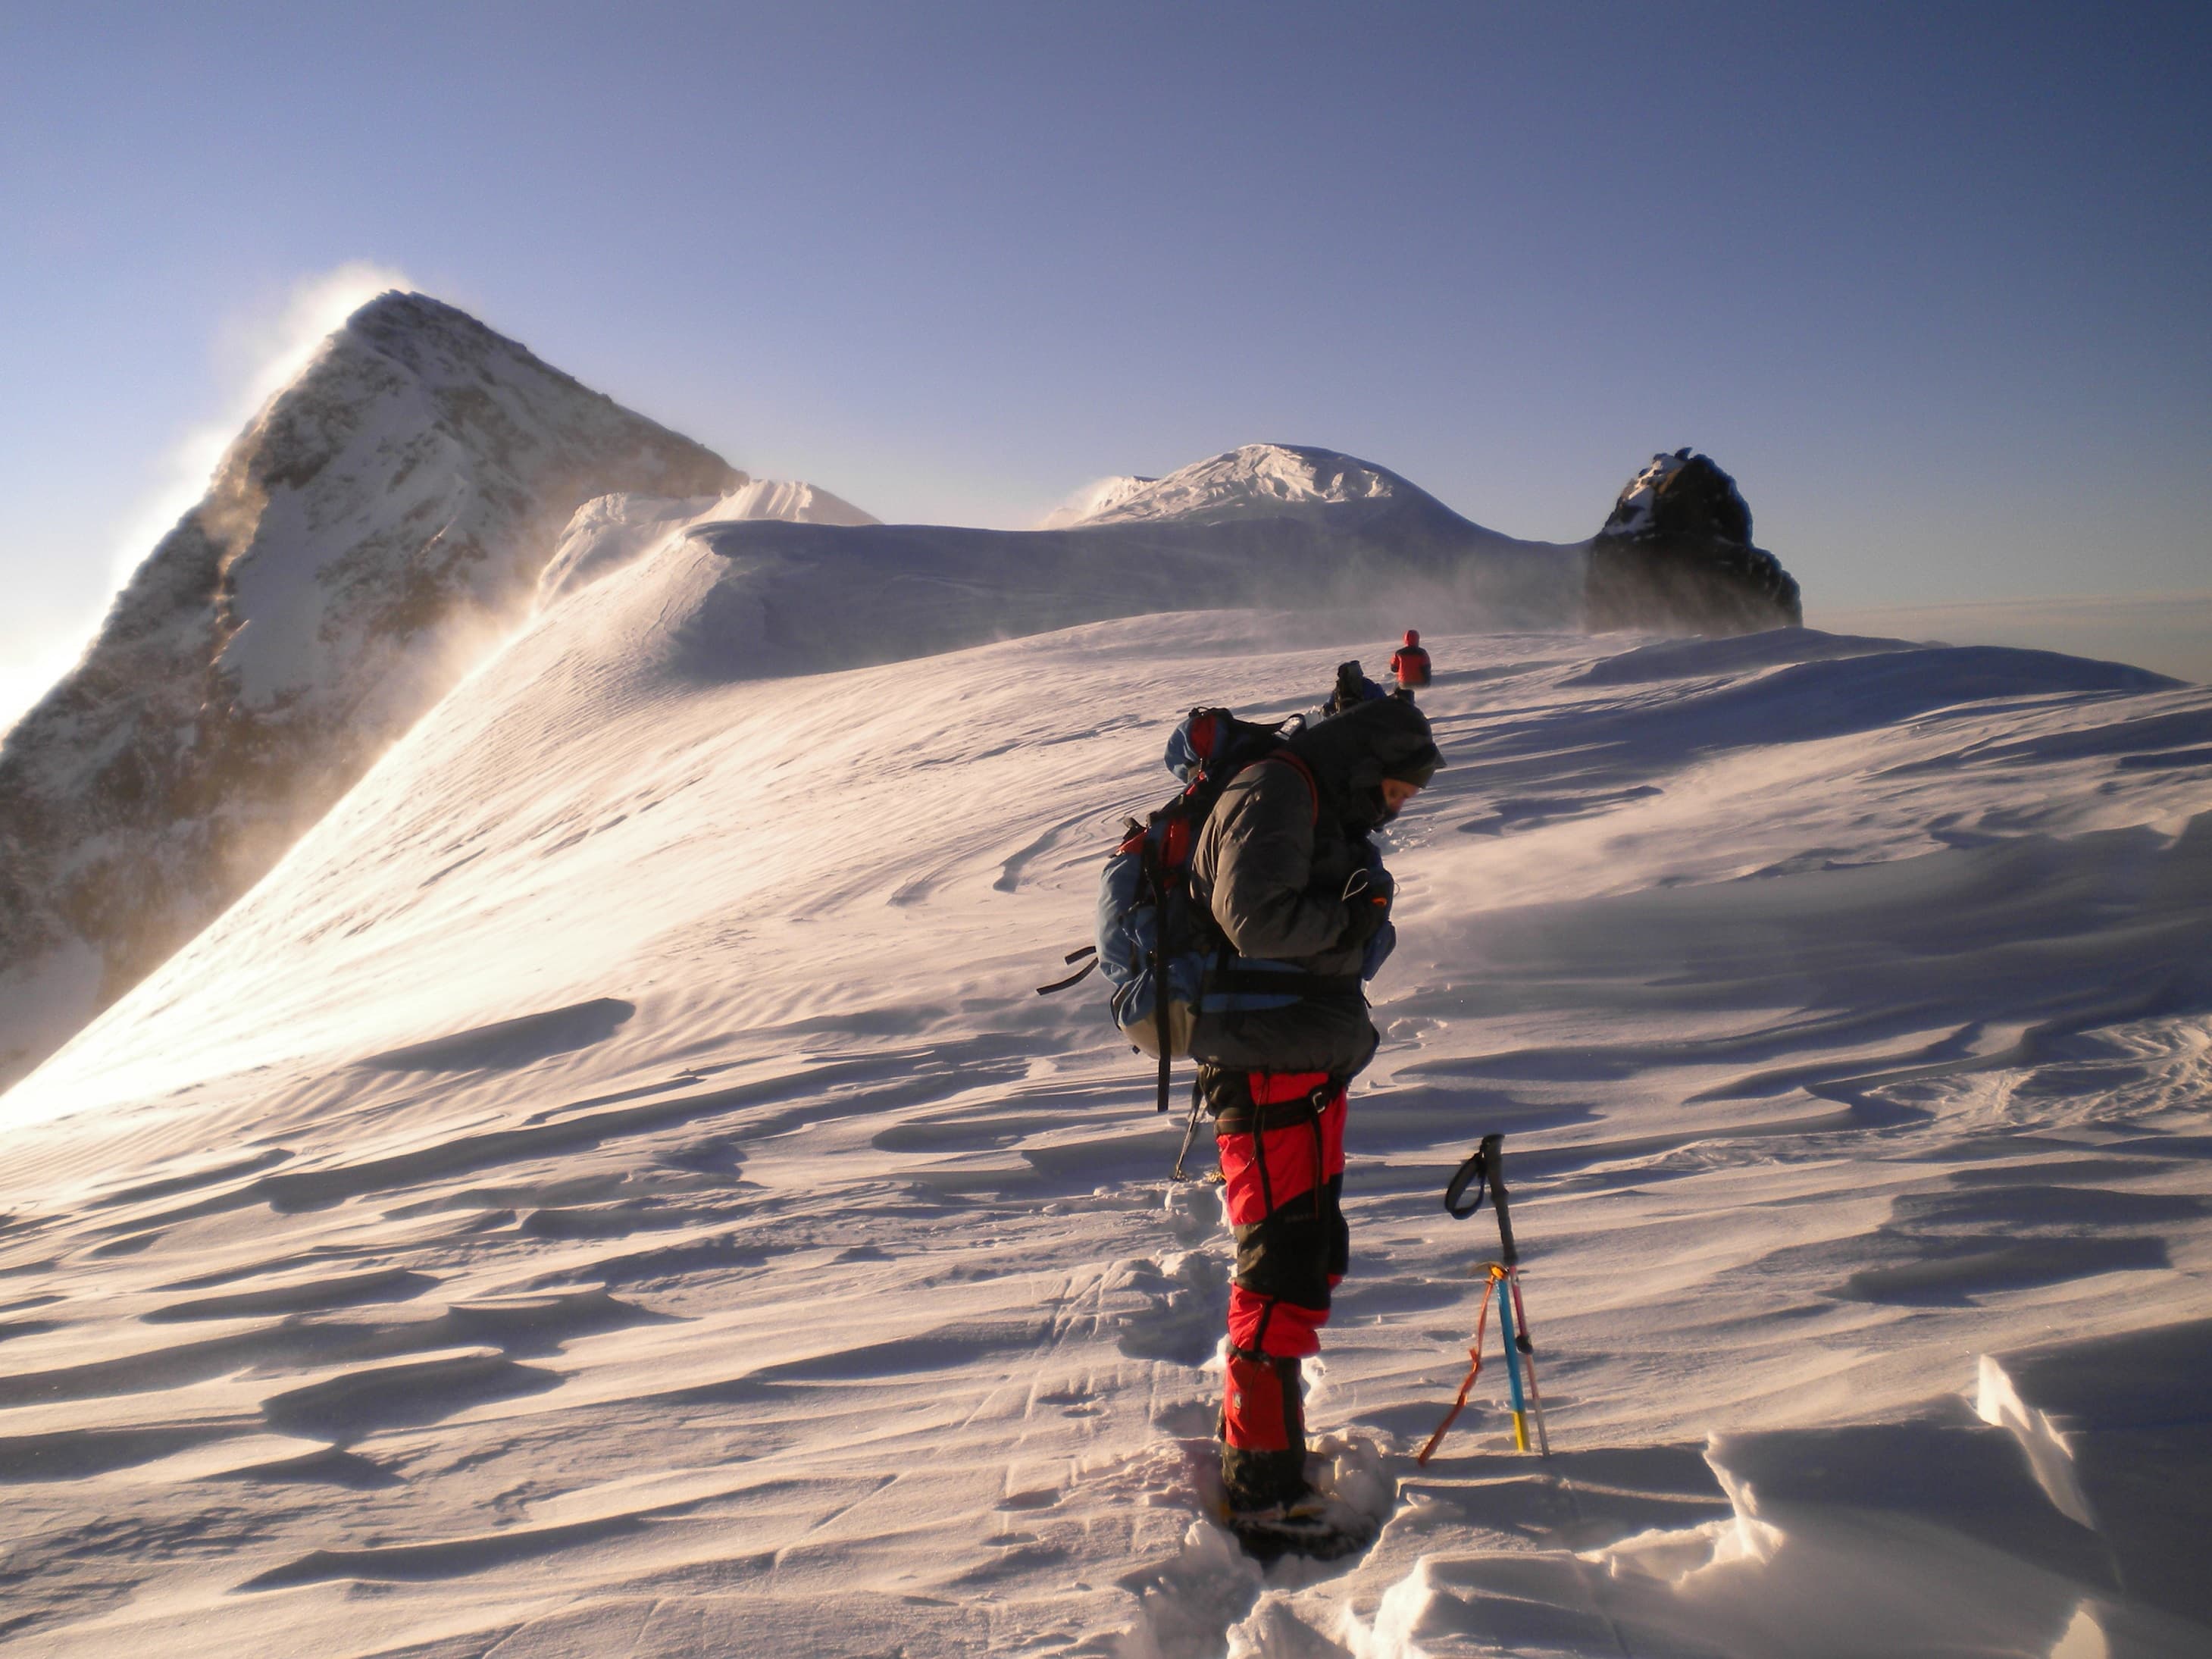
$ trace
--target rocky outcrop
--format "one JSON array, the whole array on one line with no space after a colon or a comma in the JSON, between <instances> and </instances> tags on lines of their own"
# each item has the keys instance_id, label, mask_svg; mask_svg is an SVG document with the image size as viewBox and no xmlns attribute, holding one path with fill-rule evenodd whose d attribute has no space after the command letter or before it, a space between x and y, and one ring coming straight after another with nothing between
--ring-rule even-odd
<instances>
[{"instance_id":1,"label":"rocky outcrop","mask_svg":"<svg viewBox=\"0 0 2212 1659\"><path fill-rule=\"evenodd\" d=\"M123 592L82 662L9 732L0 750L0 1087L5 1087L176 949L248 887L418 717L527 613L541 569L579 505L612 492L719 498L748 481L714 453L592 392L459 311L416 294L388 293L356 312L230 447L204 497L155 549Z\"/></svg>"},{"instance_id":2,"label":"rocky outcrop","mask_svg":"<svg viewBox=\"0 0 2212 1659\"><path fill-rule=\"evenodd\" d=\"M1753 544L1751 513L1734 480L1709 459L1686 449L1657 455L1623 489L1607 522L1590 543L1584 624L1594 632L1625 629L1707 635L1733 635L1802 623L1799 587L1772 554Z\"/></svg>"}]
</instances>

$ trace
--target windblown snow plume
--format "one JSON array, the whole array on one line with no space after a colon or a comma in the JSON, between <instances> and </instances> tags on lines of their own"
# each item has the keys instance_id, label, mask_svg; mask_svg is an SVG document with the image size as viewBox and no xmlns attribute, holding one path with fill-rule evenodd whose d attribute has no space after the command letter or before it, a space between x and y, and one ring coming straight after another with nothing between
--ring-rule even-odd
<instances>
[{"instance_id":1,"label":"windblown snow plume","mask_svg":"<svg viewBox=\"0 0 2212 1659\"><path fill-rule=\"evenodd\" d=\"M1155 479L1127 475L1104 477L1079 489L1031 527L1041 531L1070 528L1115 507L1153 483Z\"/></svg>"}]
</instances>

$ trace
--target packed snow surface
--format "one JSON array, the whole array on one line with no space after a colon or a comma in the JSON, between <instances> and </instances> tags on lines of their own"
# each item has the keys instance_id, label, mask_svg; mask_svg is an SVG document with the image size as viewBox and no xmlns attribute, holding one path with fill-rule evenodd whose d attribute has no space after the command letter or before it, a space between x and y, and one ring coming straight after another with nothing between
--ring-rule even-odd
<instances>
[{"instance_id":1,"label":"packed snow surface","mask_svg":"<svg viewBox=\"0 0 2212 1659\"><path fill-rule=\"evenodd\" d=\"M1382 647L1340 618L1239 610L1131 617L926 653L866 635L827 672L716 640L755 623L774 560L835 547L856 591L890 532L796 526L672 535L705 501L572 592L446 699L243 901L4 1099L10 1153L0 1182L0 1478L10 1484L0 1628L25 1655L1201 1655L2203 1654L2212 1601L2197 1563L2208 1513L2212 1024L2212 693L2107 663L1784 630L1721 641L1435 631L1430 709L1450 763L1389 834L1402 945L1376 988L1382 1053L1354 1090L1346 1194L1354 1249L1308 1403L1328 1480L1387 1519L1371 1551L1330 1567L1248 1563L1204 1512L1230 1244L1212 1188L1167 1182L1181 1127L1151 1113L1152 1072L1111 1035L1096 988L1035 996L1089 932L1096 871L1121 817L1164 798L1167 730L1200 701L1272 718L1318 702L1338 660ZM1469 1412L1425 1470L1413 1462L1459 1382L1492 1223L1443 1213L1443 1181L1484 1132L1504 1132L1553 1456L1511 1451L1495 1347Z\"/></svg>"}]
</instances>

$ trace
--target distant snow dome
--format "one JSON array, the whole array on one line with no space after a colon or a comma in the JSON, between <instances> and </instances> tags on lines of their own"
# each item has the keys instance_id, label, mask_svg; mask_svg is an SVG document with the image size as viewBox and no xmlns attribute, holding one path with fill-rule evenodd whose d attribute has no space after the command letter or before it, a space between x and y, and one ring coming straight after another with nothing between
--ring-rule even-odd
<instances>
[{"instance_id":1,"label":"distant snow dome","mask_svg":"<svg viewBox=\"0 0 2212 1659\"><path fill-rule=\"evenodd\" d=\"M1078 489L1031 527L1037 531L1048 531L1069 528L1086 521L1119 505L1158 480L1154 478L1131 475L1115 475L1097 479Z\"/></svg>"},{"instance_id":2,"label":"distant snow dome","mask_svg":"<svg viewBox=\"0 0 2212 1659\"><path fill-rule=\"evenodd\" d=\"M1215 518L1254 514L1278 514L1286 507L1389 501L1412 489L1395 475L1330 450L1277 444L1247 445L1173 472L1090 517L1089 524L1127 523L1171 518Z\"/></svg>"}]
</instances>

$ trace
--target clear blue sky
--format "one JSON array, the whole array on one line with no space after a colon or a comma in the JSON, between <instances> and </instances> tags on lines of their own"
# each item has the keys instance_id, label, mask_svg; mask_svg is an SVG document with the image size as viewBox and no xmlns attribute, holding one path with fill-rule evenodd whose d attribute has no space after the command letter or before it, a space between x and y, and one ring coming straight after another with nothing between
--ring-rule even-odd
<instances>
[{"instance_id":1,"label":"clear blue sky","mask_svg":"<svg viewBox=\"0 0 2212 1659\"><path fill-rule=\"evenodd\" d=\"M355 260L388 266L758 475L809 477L884 517L1020 526L1102 473L1157 472L1255 439L1325 444L1396 469L1480 522L1525 537L1579 538L1654 449L1695 443L1740 477L1759 532L1821 605L2212 588L2204 478L2212 405L2212 7L2191 5L992 5L471 4L93 6L0 3L0 659L74 646L105 605L121 549L186 432L235 414L252 339L300 283Z\"/></svg>"}]
</instances>

